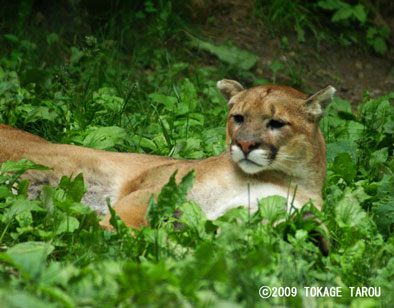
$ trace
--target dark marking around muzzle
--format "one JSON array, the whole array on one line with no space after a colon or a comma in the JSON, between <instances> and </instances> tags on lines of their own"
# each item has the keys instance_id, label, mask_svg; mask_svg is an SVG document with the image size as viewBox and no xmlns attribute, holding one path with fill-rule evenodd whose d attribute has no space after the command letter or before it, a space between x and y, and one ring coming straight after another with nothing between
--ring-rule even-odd
<instances>
[{"instance_id":1,"label":"dark marking around muzzle","mask_svg":"<svg viewBox=\"0 0 394 308\"><path fill-rule=\"evenodd\" d=\"M278 151L278 149L276 147L272 146L269 147L270 151L268 157L270 160L274 160L276 158Z\"/></svg>"}]
</instances>

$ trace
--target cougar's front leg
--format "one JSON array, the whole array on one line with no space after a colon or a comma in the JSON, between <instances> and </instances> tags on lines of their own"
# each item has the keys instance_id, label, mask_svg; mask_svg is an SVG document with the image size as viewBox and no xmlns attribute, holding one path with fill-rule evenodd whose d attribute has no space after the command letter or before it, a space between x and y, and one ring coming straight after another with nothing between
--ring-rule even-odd
<instances>
[{"instance_id":1,"label":"cougar's front leg","mask_svg":"<svg viewBox=\"0 0 394 308\"><path fill-rule=\"evenodd\" d=\"M115 209L117 215L119 215L121 220L129 227L138 228L149 225L149 220L145 217L148 207L148 203L151 196L153 192L150 190L138 190L127 195L116 202L114 206L114 211ZM101 226L110 231L114 230L110 222L111 214L108 214L100 223Z\"/></svg>"}]
</instances>

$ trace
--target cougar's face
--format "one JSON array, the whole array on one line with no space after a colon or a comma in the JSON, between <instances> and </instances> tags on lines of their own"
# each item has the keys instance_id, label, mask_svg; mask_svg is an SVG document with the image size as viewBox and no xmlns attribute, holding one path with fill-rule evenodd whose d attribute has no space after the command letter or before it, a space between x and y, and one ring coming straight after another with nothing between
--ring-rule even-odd
<instances>
[{"instance_id":1,"label":"cougar's face","mask_svg":"<svg viewBox=\"0 0 394 308\"><path fill-rule=\"evenodd\" d=\"M301 92L299 97L293 97L281 94L277 89L254 88L243 92L233 98L234 103L230 110L227 127L228 140L227 140L232 159L246 173L251 174L255 174L265 170L281 170L287 173L298 160L302 160L305 153L307 139L303 138L305 131L309 128L306 122L303 129L297 122L302 112L302 105Z\"/></svg>"}]
</instances>

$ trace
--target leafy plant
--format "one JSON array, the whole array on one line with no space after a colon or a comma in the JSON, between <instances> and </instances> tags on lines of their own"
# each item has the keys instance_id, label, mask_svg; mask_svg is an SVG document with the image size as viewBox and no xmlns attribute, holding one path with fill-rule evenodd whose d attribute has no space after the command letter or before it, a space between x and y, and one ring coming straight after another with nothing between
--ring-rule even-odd
<instances>
[{"instance_id":1,"label":"leafy plant","mask_svg":"<svg viewBox=\"0 0 394 308\"><path fill-rule=\"evenodd\" d=\"M349 24L354 20L358 21L362 28L367 23L371 24L367 29L365 39L368 44L373 47L376 52L380 54L384 54L387 50L387 46L385 40L389 39L389 29L385 26L378 27L371 22L368 18L368 12L366 8L363 4L359 3L355 5L352 5L346 2L339 0L322 0L317 3L318 7L325 9L325 10L334 11L334 13L331 18L332 23L344 23L344 26L349 27Z\"/></svg>"},{"instance_id":2,"label":"leafy plant","mask_svg":"<svg viewBox=\"0 0 394 308\"><path fill-rule=\"evenodd\" d=\"M284 213L286 199L275 196L260 200L258 212L250 214L245 207L234 208L216 220L208 220L197 203L186 198L194 177L192 172L177 185L173 175L156 200L151 200L150 218L154 224L138 230L130 230L118 218L109 204L114 232L107 232L99 227L100 218L81 202L86 187L82 175L62 179L57 187L43 186L38 195L28 199L29 182L22 177L27 170L39 171L46 168L25 160L3 163L0 175L0 304L6 307L165 307L169 306L244 307L278 306L301 307L306 303L317 306L360 306L389 307L394 300L393 182L394 178L393 139L394 131L393 92L372 100L367 93L357 113L353 113L350 103L338 98L329 106L321 124L327 143L327 178L324 190L324 207L321 214L310 204L288 216ZM0 121L39 135L51 141L76 144L114 151L152 153L182 158L201 158L219 154L225 149L226 103L216 88L215 81L226 75L247 76L257 58L229 45L205 45L204 50L232 68L202 65L201 54L190 52L190 45L182 43L182 17L170 1L135 1L102 8L93 3L98 12L92 16L89 1L85 2L87 15L76 27L56 17L59 10L46 15L42 24L31 14L37 10L30 0L16 3L10 2L0 8L3 16L0 57ZM275 16L276 23L287 22L287 27L299 26L297 33L300 40L320 24L305 8L312 9L310 3L274 1L270 17ZM309 210L328 226L332 247L328 257L323 256L315 244L315 231L321 227L315 220L305 220L302 214ZM304 286L342 287L343 297L307 298ZM261 286L296 287L297 296L263 299L259 296ZM350 297L349 286L366 286L381 287L381 297ZM346 23L358 26L361 22L352 10L351 15L334 22L349 34ZM370 30L371 41L386 34L370 21L371 13L364 8L367 14L363 30L374 26L379 33ZM283 62L281 67L271 66L273 75L290 71ZM77 2L67 2L72 13ZM245 57L245 64L238 58Z\"/></svg>"},{"instance_id":3,"label":"leafy plant","mask_svg":"<svg viewBox=\"0 0 394 308\"><path fill-rule=\"evenodd\" d=\"M306 42L306 32L312 33L317 42L317 46L320 47L320 41L324 39L335 44L339 43L346 46L356 44L360 46L364 45L368 45L374 49L374 51L382 55L386 53L388 49L387 45L390 35L390 29L386 26L375 23L374 15L379 15L378 6L369 2L355 3L351 1L339 0L321 0L316 2L311 2L280 0L270 1L260 0L255 2L255 15L262 20L274 36L289 29L293 29L296 33L298 42ZM327 11L331 12L330 22L327 27L326 14Z\"/></svg>"}]
</instances>

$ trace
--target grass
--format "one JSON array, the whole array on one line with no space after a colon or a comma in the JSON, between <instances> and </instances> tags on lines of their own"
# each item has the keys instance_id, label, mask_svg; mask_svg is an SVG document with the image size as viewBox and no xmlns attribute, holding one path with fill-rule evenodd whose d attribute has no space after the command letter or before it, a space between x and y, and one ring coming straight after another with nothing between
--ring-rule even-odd
<instances>
[{"instance_id":1,"label":"grass","mask_svg":"<svg viewBox=\"0 0 394 308\"><path fill-rule=\"evenodd\" d=\"M168 183L157 203L151 201L149 216L154 225L135 231L134 237L116 217L111 220L117 232L110 233L99 228L99 218L80 202L85 189L82 175L73 179L63 178L58 187L44 187L37 200L26 200L28 183L18 177L28 168L43 168L26 161L2 164L0 174L0 302L6 307L225 307L266 307L277 306L300 307L390 307L394 299L394 236L394 162L393 157L394 109L394 92L372 100L366 92L356 113L352 113L350 103L337 97L331 105L320 125L326 138L328 167L323 212L317 214L328 225L332 242L331 252L326 258L313 243L309 231L315 226L301 220L302 211L277 226L274 222L285 215L277 210L276 204L284 201L277 196L261 200L258 213L252 214L242 207L231 210L215 221L208 220L194 201L185 201L185 194L193 183L194 175L190 174L177 186L172 180ZM216 49L207 43L203 52L197 49L190 55L190 47L181 43L182 34L174 23L172 7L162 2L162 7L154 13L149 5L139 7L152 32L145 38L149 47L140 47L130 53L119 33L127 34L127 24L122 22L117 28L106 28L110 34L95 34L74 42L60 33L34 33L40 40L29 41L21 32L12 29L0 39L4 47L0 57L0 121L26 130L52 141L74 144L113 151L126 151L165 155L183 158L202 158L218 154L224 150L227 106L215 87L216 81L223 78L255 78L241 67L229 65L225 46ZM294 296L261 298L258 293L262 286L296 288ZM305 287L342 288L341 297L307 297ZM379 287L380 296L352 296L350 287ZM210 60L214 65L203 65L208 52L226 54L222 60ZM170 217L175 208L177 204L185 214L179 219L163 220L163 215ZM174 37L172 44L165 46L162 40ZM183 228L174 228L174 222L182 222ZM13 184L18 186L18 194L12 194ZM132 43L141 40L136 31ZM159 13L163 14L160 19L150 18ZM157 45L157 32L161 35Z\"/></svg>"}]
</instances>

